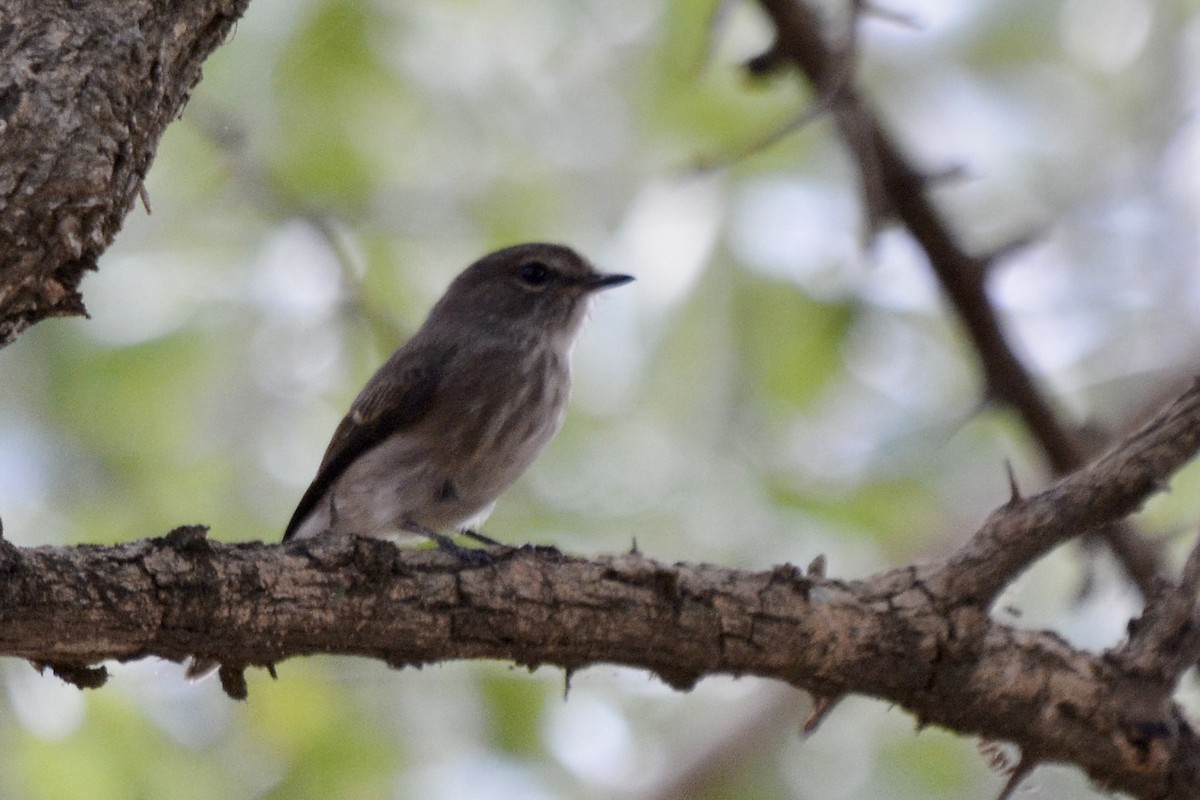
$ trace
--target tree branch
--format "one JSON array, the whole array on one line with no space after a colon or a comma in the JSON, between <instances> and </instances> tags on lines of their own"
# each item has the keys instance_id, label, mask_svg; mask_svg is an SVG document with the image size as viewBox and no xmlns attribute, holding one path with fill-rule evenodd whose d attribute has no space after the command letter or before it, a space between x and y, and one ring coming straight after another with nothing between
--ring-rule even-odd
<instances>
[{"instance_id":1,"label":"tree branch","mask_svg":"<svg viewBox=\"0 0 1200 800\"><path fill-rule=\"evenodd\" d=\"M886 216L894 217L906 228L926 254L930 266L978 354L988 397L1015 410L1040 446L1054 474L1063 475L1081 467L1088 458L1081 433L1061 420L1037 382L1009 345L999 319L987 296L986 280L993 258L970 255L958 242L949 224L926 193L927 176L911 164L852 81L836 80L837 94L829 106L845 145L858 166L869 233L875 234ZM771 51L787 58L818 90L829 85L855 54L835 51L825 42L819 18L803 0L759 0L777 30ZM1157 551L1126 526L1110 526L1099 531L1130 578L1145 596L1161 571Z\"/></svg>"},{"instance_id":2,"label":"tree branch","mask_svg":"<svg viewBox=\"0 0 1200 800\"><path fill-rule=\"evenodd\" d=\"M245 693L241 669L314 653L366 656L400 668L456 659L498 658L530 667L552 664L571 672L599 662L645 668L682 691L709 674L753 675L777 679L827 698L858 692L903 705L922 722L1019 744L1024 762L1066 761L1081 765L1098 784L1146 797L1181 798L1200 794L1200 744L1169 695L1176 677L1130 669L1121 649L1103 657L1073 649L1052 633L1015 630L990 620L984 606L997 589L983 561L1026 564L1051 545L1132 512L1200 448L1200 383L1112 452L1039 495L1010 503L993 513L967 545L944 564L886 572L867 580L843 583L785 565L757 573L708 565L662 564L635 554L584 560L545 547L502 550L492 566L468 566L438 551L406 550L371 539L331 537L279 545L210 543L201 527L181 528L164 537L115 545L0 549L0 652L50 666L63 678L92 687L103 680L93 663L154 655L177 661L193 654L223 662L222 683L233 695ZM1190 604L1175 629L1196 625Z\"/></svg>"},{"instance_id":3,"label":"tree branch","mask_svg":"<svg viewBox=\"0 0 1200 800\"><path fill-rule=\"evenodd\" d=\"M979 531L940 569L938 580L946 582L939 593L956 603L973 602L987 607L1004 588L1037 559L1057 545L1117 521L1136 511L1144 500L1164 487L1165 479L1186 464L1200 447L1200 381L1195 381L1190 389L1135 433L1087 467L1066 477L1049 490L1026 500L1015 495L1006 504L992 513Z\"/></svg>"},{"instance_id":4,"label":"tree branch","mask_svg":"<svg viewBox=\"0 0 1200 800\"><path fill-rule=\"evenodd\" d=\"M144 193L143 182L166 126L179 116L208 56L224 39L250 0L183 0L166 4L142 0L89 4L84 14L72 0L3 0L0 16L0 348L8 344L30 325L48 317L86 314L78 283L113 239L137 198Z\"/></svg>"}]
</instances>

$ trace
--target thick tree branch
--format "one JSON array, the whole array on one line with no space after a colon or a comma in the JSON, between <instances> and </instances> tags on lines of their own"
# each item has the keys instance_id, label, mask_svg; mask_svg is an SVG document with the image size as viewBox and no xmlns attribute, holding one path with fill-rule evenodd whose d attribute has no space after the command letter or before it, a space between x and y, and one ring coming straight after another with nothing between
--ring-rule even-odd
<instances>
[{"instance_id":1,"label":"thick tree branch","mask_svg":"<svg viewBox=\"0 0 1200 800\"><path fill-rule=\"evenodd\" d=\"M236 666L269 664L296 655L323 652L379 658L396 667L462 658L498 658L533 667L547 663L573 671L601 661L645 668L681 690L712 673L772 677L826 696L856 691L901 704L926 723L1018 742L1027 755L1079 763L1099 783L1146 796L1191 797L1200 789L1200 748L1180 714L1158 687L1129 679L1105 659L1072 649L1052 634L1011 630L970 609L947 617L916 580L881 593L877 584L808 579L789 566L753 573L702 565L664 565L633 555L587 561L544 550L516 550L488 568L465 568L441 552L401 550L374 540L334 539L309 545L183 543L180 536L105 547L8 549L0 560L5 579L0 587L0 652L52 664L65 679L99 659L131 659L153 654L179 660L196 649Z\"/></svg>"},{"instance_id":2,"label":"thick tree branch","mask_svg":"<svg viewBox=\"0 0 1200 800\"><path fill-rule=\"evenodd\" d=\"M28 326L44 318L85 313L78 282L116 235L125 216L143 190L142 184L166 126L179 116L209 54L221 43L250 0L183 0L166 4L142 0L86 4L86 13L72 0L0 0L0 347L9 344Z\"/></svg>"},{"instance_id":3,"label":"thick tree branch","mask_svg":"<svg viewBox=\"0 0 1200 800\"><path fill-rule=\"evenodd\" d=\"M1170 697L1176 675L1136 668L1136 655L1121 647L1104 657L1075 650L1051 633L1014 630L989 619L985 606L995 585L981 559L1033 560L1047 547L1132 512L1200 448L1200 390L1197 385L1117 449L1039 495L998 508L967 545L944 564L893 571L863 581L841 582L784 565L756 573L705 565L664 565L635 554L584 560L545 547L499 551L492 566L467 566L438 551L402 550L385 542L348 537L275 545L210 543L202 528L182 528L163 538L114 545L0 549L0 652L50 666L65 679L93 687L104 678L91 664L155 655L179 661L192 653L223 662L222 683L233 694L245 693L241 670L315 652L367 656L398 667L456 659L498 658L532 667L549 663L573 671L597 663L617 663L649 670L680 690L713 673L770 677L828 698L858 692L901 704L922 722L1018 743L1025 762L1066 761L1081 765L1098 784L1144 797L1183 798L1200 794L1200 743ZM1167 621L1194 645L1197 625L1190 605Z\"/></svg>"}]
</instances>

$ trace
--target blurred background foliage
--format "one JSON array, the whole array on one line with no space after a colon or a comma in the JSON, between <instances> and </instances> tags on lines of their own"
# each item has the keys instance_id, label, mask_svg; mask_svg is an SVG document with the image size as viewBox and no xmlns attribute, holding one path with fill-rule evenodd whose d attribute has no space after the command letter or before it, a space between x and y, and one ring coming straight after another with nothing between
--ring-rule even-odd
<instances>
[{"instance_id":1,"label":"blurred background foliage","mask_svg":"<svg viewBox=\"0 0 1200 800\"><path fill-rule=\"evenodd\" d=\"M183 119L170 128L147 181L154 215L136 209L84 289L92 319L43 323L0 354L0 507L6 536L22 544L117 542L203 521L218 539L277 539L351 396L467 262L496 247L531 238L571 242L604 268L636 273L639 282L601 298L576 352L576 397L563 434L499 506L486 531L503 541L552 543L572 553L617 553L636 543L648 556L760 568L827 555L831 575L848 578L946 551L1006 497L1005 458L1028 491L1048 480L1039 452L1011 413L982 406L976 358L947 314L921 254L902 230L864 243L853 168L824 120L756 149L814 99L797 79L750 82L737 65L769 44L771 31L755 5L673 0L518 0L403 3L386 0L258 0L210 63ZM178 665L153 661L119 666L103 691L82 693L9 659L0 717L0 794L6 798L883 798L991 797L1001 784L966 738L916 727L906 712L858 697L845 702L810 740L797 735L807 705L800 693L753 680L711 679L682 695L635 671L598 666L575 676L566 700L561 671L472 662L398 672L364 660L317 658L282 663L278 682L253 674L249 703L231 703L214 682L185 685ZM1141 0L894 0L915 27L870 20L862 28L861 82L916 161L932 174L956 171L933 189L964 242L979 252L1034 233L992 276L991 294L1020 350L1064 413L1102 433L1122 430L1197 369L1200 286L1196 266L1200 209L1200 3ZM1078 645L1099 649L1119 638L1138 601L1104 556L1066 547L1036 566L999 604L1012 624L1054 627ZM1200 515L1200 470L1191 468L1142 517L1175 555ZM1032 779L1045 797L1099 798L1075 770L1045 768ZM843 3L825 3L832 26L846 18Z\"/></svg>"}]
</instances>

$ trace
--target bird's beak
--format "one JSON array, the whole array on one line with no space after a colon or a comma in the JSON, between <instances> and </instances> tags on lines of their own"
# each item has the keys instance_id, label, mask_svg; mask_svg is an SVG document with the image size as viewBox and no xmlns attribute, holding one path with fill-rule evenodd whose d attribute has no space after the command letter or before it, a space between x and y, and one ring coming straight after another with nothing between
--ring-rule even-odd
<instances>
[{"instance_id":1,"label":"bird's beak","mask_svg":"<svg viewBox=\"0 0 1200 800\"><path fill-rule=\"evenodd\" d=\"M588 291L597 291L622 285L634 280L634 276L623 274L596 274L586 277L583 282L585 287Z\"/></svg>"}]
</instances>

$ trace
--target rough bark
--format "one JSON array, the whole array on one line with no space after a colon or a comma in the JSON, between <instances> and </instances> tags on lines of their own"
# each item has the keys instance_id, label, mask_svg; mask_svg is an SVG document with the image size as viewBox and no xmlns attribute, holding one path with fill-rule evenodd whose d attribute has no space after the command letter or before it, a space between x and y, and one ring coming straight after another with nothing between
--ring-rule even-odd
<instances>
[{"instance_id":1,"label":"rough bark","mask_svg":"<svg viewBox=\"0 0 1200 800\"><path fill-rule=\"evenodd\" d=\"M78 283L113 239L137 198L163 132L181 112L194 85L200 80L202 62L224 39L249 0L183 0L169 3L135 0L108 3L73 0L0 0L0 347L8 344L30 325L44 318L86 313Z\"/></svg>"},{"instance_id":2,"label":"rough bark","mask_svg":"<svg viewBox=\"0 0 1200 800\"><path fill-rule=\"evenodd\" d=\"M1125 644L1101 656L1072 648L1051 632L1019 631L990 619L987 608L1001 588L1050 547L1131 513L1200 449L1200 388L1199 383L1116 449L1037 496L1013 499L995 511L964 546L942 563L890 571L862 581L842 582L784 565L756 573L708 565L662 564L636 554L586 560L543 549L496 550L493 565L466 565L439 551L401 550L385 542L349 537L275 545L211 543L202 527L180 528L165 537L110 546L0 548L0 653L30 659L85 687L101 685L106 673L92 664L154 655L178 661L192 654L222 662L222 682L230 695L245 696L243 669L314 653L366 656L400 667L464 658L498 658L529 666L556 665L570 672L600 662L645 668L681 690L714 673L771 677L829 699L858 692L898 703L923 722L1018 743L1026 762L1065 761L1078 764L1100 785L1151 799L1200 796L1200 742L1170 696L1181 673L1200 651L1200 627L1194 593L1163 587Z\"/></svg>"}]
</instances>

